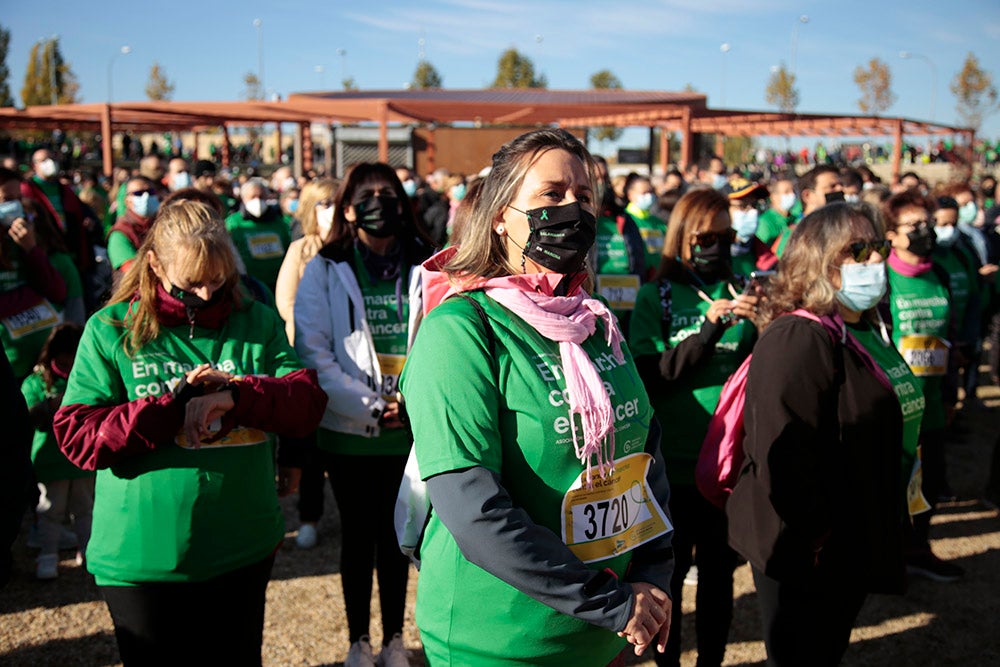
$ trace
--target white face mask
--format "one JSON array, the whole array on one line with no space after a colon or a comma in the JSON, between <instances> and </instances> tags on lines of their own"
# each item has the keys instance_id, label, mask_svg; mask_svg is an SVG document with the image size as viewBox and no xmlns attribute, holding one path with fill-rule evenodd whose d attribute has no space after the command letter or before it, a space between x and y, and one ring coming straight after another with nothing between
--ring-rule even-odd
<instances>
[{"instance_id":1,"label":"white face mask","mask_svg":"<svg viewBox=\"0 0 1000 667\"><path fill-rule=\"evenodd\" d=\"M845 202L850 203L856 203L861 202L860 195L856 194L845 194L844 197Z\"/></svg>"},{"instance_id":2,"label":"white face mask","mask_svg":"<svg viewBox=\"0 0 1000 667\"><path fill-rule=\"evenodd\" d=\"M977 214L977 204L971 200L959 208L958 222L961 224L971 224L975 221Z\"/></svg>"},{"instance_id":3,"label":"white face mask","mask_svg":"<svg viewBox=\"0 0 1000 667\"><path fill-rule=\"evenodd\" d=\"M264 202L259 198L254 198L244 203L244 206L247 213L253 217L259 218L263 212L264 208Z\"/></svg>"},{"instance_id":4,"label":"white face mask","mask_svg":"<svg viewBox=\"0 0 1000 667\"><path fill-rule=\"evenodd\" d=\"M57 174L58 168L54 160L50 158L48 158L38 164L37 171L38 175L44 179L48 179Z\"/></svg>"},{"instance_id":5,"label":"white face mask","mask_svg":"<svg viewBox=\"0 0 1000 667\"><path fill-rule=\"evenodd\" d=\"M178 190L190 187L192 183L190 175L188 172L178 172L173 175L171 179L171 189L175 191Z\"/></svg>"},{"instance_id":6,"label":"white face mask","mask_svg":"<svg viewBox=\"0 0 1000 667\"><path fill-rule=\"evenodd\" d=\"M792 192L790 193L785 193L780 196L779 205L780 209L787 212L791 210L794 205L796 201L796 195Z\"/></svg>"},{"instance_id":7,"label":"white face mask","mask_svg":"<svg viewBox=\"0 0 1000 667\"><path fill-rule=\"evenodd\" d=\"M654 196L652 192L647 192L638 196L634 204L642 211L649 211L654 203Z\"/></svg>"},{"instance_id":8,"label":"white face mask","mask_svg":"<svg viewBox=\"0 0 1000 667\"><path fill-rule=\"evenodd\" d=\"M319 234L322 237L326 237L332 227L334 214L334 206L327 207L318 207L316 210L317 225Z\"/></svg>"}]
</instances>

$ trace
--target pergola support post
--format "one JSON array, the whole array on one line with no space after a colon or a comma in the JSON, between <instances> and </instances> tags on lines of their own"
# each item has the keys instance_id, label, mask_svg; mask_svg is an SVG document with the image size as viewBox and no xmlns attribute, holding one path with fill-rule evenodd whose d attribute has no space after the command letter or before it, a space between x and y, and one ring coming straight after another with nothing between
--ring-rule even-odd
<instances>
[{"instance_id":1,"label":"pergola support post","mask_svg":"<svg viewBox=\"0 0 1000 667\"><path fill-rule=\"evenodd\" d=\"M659 126L660 133L659 137L660 149L659 154L661 159L659 160L661 173L665 175L667 171L670 160L669 137L668 127L664 125Z\"/></svg>"},{"instance_id":2,"label":"pergola support post","mask_svg":"<svg viewBox=\"0 0 1000 667\"><path fill-rule=\"evenodd\" d=\"M380 100L377 106L377 112L379 127L378 150L379 161L388 164L389 158L388 127L388 100Z\"/></svg>"},{"instance_id":3,"label":"pergola support post","mask_svg":"<svg viewBox=\"0 0 1000 667\"><path fill-rule=\"evenodd\" d=\"M894 135L894 139L892 155L892 167L891 178L893 184L898 183L901 170L902 147L903 139L903 123L901 119L896 119L893 125Z\"/></svg>"},{"instance_id":4,"label":"pergola support post","mask_svg":"<svg viewBox=\"0 0 1000 667\"><path fill-rule=\"evenodd\" d=\"M102 152L102 162L103 172L106 177L110 179L113 175L113 140L111 110L110 104L104 104L102 109L101 118Z\"/></svg>"},{"instance_id":5,"label":"pergola support post","mask_svg":"<svg viewBox=\"0 0 1000 667\"><path fill-rule=\"evenodd\" d=\"M686 170L689 165L693 162L693 148L691 118L691 112L689 107L685 107L682 112L680 133L681 135L681 146L680 150L681 154L679 163L681 170Z\"/></svg>"}]
</instances>

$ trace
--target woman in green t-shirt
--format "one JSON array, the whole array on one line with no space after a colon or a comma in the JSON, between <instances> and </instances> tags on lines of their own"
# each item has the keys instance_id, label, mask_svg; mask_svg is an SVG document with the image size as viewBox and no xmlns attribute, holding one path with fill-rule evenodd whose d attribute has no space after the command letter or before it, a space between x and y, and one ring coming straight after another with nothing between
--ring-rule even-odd
<instances>
[{"instance_id":1,"label":"woman in green t-shirt","mask_svg":"<svg viewBox=\"0 0 1000 667\"><path fill-rule=\"evenodd\" d=\"M425 317L401 379L420 469L433 508L420 547L421 568L416 615L429 665L607 665L631 643L637 655L654 642L662 653L669 627L670 525L666 507L669 491L659 450L659 434L646 393L611 312L602 301L589 297L592 281L584 266L596 234L592 159L580 141L564 130L545 129L524 134L499 149L471 211L459 247L446 250L425 263ZM445 299L458 291L468 297Z\"/></svg>"},{"instance_id":2,"label":"woman in green t-shirt","mask_svg":"<svg viewBox=\"0 0 1000 667\"><path fill-rule=\"evenodd\" d=\"M756 294L739 294L733 274L730 247L734 239L728 198L714 189L699 189L688 192L678 202L671 215L661 261L652 281L641 287L631 322L629 342L660 423L671 425L661 445L671 486L670 509L675 528L673 545L676 565L671 583L674 616L665 655L656 657L659 665L679 665L681 644L681 599L686 574L694 563L698 565L697 624L699 665L720 665L723 661L733 605L733 572L738 558L726 543L726 519L723 512L703 497L695 485L695 464L724 383L749 353L755 338Z\"/></svg>"}]
</instances>

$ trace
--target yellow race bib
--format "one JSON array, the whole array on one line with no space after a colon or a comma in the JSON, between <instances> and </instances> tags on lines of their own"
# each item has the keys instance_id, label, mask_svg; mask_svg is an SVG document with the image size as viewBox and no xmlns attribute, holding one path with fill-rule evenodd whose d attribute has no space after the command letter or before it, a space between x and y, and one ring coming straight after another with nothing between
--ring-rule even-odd
<instances>
[{"instance_id":1,"label":"yellow race bib","mask_svg":"<svg viewBox=\"0 0 1000 667\"><path fill-rule=\"evenodd\" d=\"M224 437L216 441L199 443L202 449L213 448L240 447L259 445L268 442L268 437L265 432L254 428L236 427ZM175 438L175 443L180 447L191 450L196 448L189 441L184 433L179 433Z\"/></svg>"},{"instance_id":2,"label":"yellow race bib","mask_svg":"<svg viewBox=\"0 0 1000 667\"><path fill-rule=\"evenodd\" d=\"M62 316L48 300L42 298L41 302L21 312L2 319L2 323L13 341L40 330L50 328L62 322Z\"/></svg>"},{"instance_id":3,"label":"yellow race bib","mask_svg":"<svg viewBox=\"0 0 1000 667\"><path fill-rule=\"evenodd\" d=\"M619 310L633 310L640 285L640 280L638 275L631 274L621 275L602 274L597 276L597 291L609 304L612 309Z\"/></svg>"},{"instance_id":4,"label":"yellow race bib","mask_svg":"<svg viewBox=\"0 0 1000 667\"><path fill-rule=\"evenodd\" d=\"M902 337L899 351L915 376L919 377L938 376L946 375L950 345L947 341L937 336L922 334L909 334Z\"/></svg>"},{"instance_id":5,"label":"yellow race bib","mask_svg":"<svg viewBox=\"0 0 1000 667\"><path fill-rule=\"evenodd\" d=\"M622 554L663 535L673 528L653 495L646 478L653 457L645 452L627 456L616 461L614 473L604 479L594 479L593 488L588 490L584 485L586 472L582 472L564 496L562 510L562 540L585 563L607 559Z\"/></svg>"},{"instance_id":6,"label":"yellow race bib","mask_svg":"<svg viewBox=\"0 0 1000 667\"><path fill-rule=\"evenodd\" d=\"M248 235L247 240L250 254L253 258L258 260L265 259L279 258L284 256L285 250L280 238L277 233L257 233L259 234Z\"/></svg>"},{"instance_id":7,"label":"yellow race bib","mask_svg":"<svg viewBox=\"0 0 1000 667\"><path fill-rule=\"evenodd\" d=\"M382 385L381 394L384 399L388 401L395 401L398 388L398 382L406 359L405 355L378 353L377 357L382 376Z\"/></svg>"}]
</instances>

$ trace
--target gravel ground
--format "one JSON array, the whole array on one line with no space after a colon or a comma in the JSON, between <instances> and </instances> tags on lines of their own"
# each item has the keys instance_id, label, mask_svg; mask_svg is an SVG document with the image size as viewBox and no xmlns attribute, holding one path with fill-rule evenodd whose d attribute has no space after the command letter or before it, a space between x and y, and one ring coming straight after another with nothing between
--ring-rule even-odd
<instances>
[{"instance_id":1,"label":"gravel ground","mask_svg":"<svg viewBox=\"0 0 1000 667\"><path fill-rule=\"evenodd\" d=\"M1000 390L980 388L984 407L961 414L948 450L949 478L960 499L941 508L932 531L936 553L959 563L968 570L965 579L949 585L915 580L905 596L871 596L862 611L844 662L848 665L1000 665L1000 636L996 623L996 596L1000 588L1000 516L978 500L987 479L992 448L1000 429ZM12 666L83 665L115 665L119 662L111 621L91 578L73 562L73 553L64 551L59 580L41 583L33 579L33 554L22 538L15 546L15 571L11 583L0 594L0 664ZM339 555L339 527L334 501L327 489L327 511L320 525L321 541L315 549L299 551L290 538L280 550L269 589L263 652L264 665L340 665L347 652L347 632L337 564ZM725 665L756 665L764 661L753 588L748 567L738 568L735 581L736 601ZM411 653L411 665L424 665L419 637L412 615L417 573L412 570L404 640ZM687 586L684 599L684 666L695 665L693 588ZM292 539L297 522L292 499L283 503ZM376 622L372 627L373 646L381 642L381 632ZM630 660L630 664L651 666L653 661L647 656ZM377 595L373 595L373 618L378 618Z\"/></svg>"}]
</instances>

